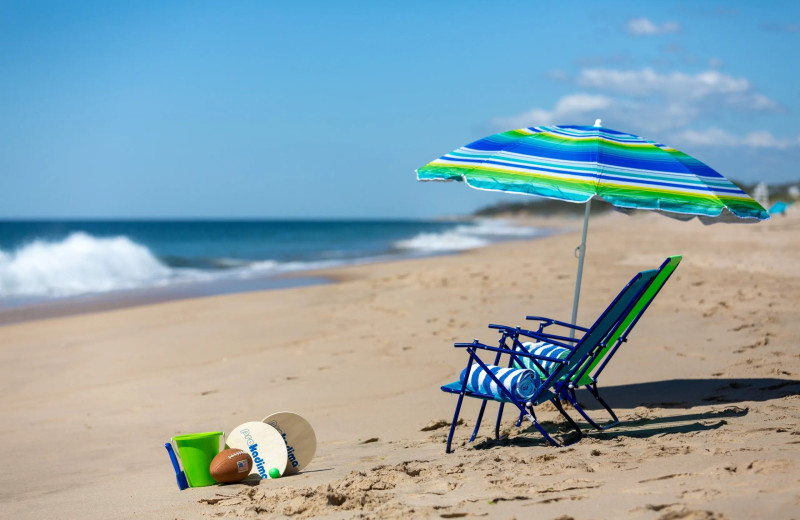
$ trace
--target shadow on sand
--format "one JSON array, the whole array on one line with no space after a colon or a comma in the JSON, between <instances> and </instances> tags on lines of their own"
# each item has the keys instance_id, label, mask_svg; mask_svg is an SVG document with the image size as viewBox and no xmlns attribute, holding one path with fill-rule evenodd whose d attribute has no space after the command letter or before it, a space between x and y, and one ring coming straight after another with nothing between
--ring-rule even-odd
<instances>
[{"instance_id":1,"label":"shadow on sand","mask_svg":"<svg viewBox=\"0 0 800 520\"><path fill-rule=\"evenodd\" d=\"M738 378L734 379L682 379L614 386L600 386L600 393L613 408L635 408L641 406L649 408L692 408L696 406L703 406L753 401L762 402L800 394L800 381L796 380L771 378ZM588 409L593 409L594 400L584 389L577 393L579 401L586 404Z\"/></svg>"},{"instance_id":2,"label":"shadow on sand","mask_svg":"<svg viewBox=\"0 0 800 520\"><path fill-rule=\"evenodd\" d=\"M728 419L745 416L750 410L745 407L735 406L733 403L762 402L800 394L800 381L774 378L754 378L750 379L681 379L605 387L600 388L600 393L612 407L618 411L640 407L665 410L663 414L659 412L652 412L655 416L638 417L628 420L624 419L625 413L618 413L623 420L612 428L601 432L593 429L587 429L585 424L580 422L585 434L598 439L609 439L619 437L648 438L658 435L681 434L718 429L728 423ZM474 449L488 449L499 446L545 446L546 442L534 427L531 426L510 438L488 439L475 443ZM605 413L586 390L577 392L578 400L590 414L598 419ZM551 423L543 420L542 424L549 432L567 435L560 440L568 444L575 440L569 433L570 429L565 423ZM678 414L666 410L689 410L695 407L706 407L715 405L730 405L709 410ZM577 412L566 407L569 414L578 419Z\"/></svg>"}]
</instances>

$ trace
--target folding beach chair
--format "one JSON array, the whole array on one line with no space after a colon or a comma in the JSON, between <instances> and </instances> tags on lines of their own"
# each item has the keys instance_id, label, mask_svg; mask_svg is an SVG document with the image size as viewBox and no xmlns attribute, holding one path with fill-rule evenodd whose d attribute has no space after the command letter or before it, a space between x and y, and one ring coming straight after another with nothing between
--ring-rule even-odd
<instances>
[{"instance_id":1,"label":"folding beach chair","mask_svg":"<svg viewBox=\"0 0 800 520\"><path fill-rule=\"evenodd\" d=\"M679 254L667 258L658 269L655 277L646 289L639 294L632 306L612 328L607 336L583 364L571 372L565 374L555 386L561 398L568 401L595 429L603 430L619 423L617 416L605 400L600 396L597 386L597 379L622 344L627 341L628 336L682 259ZM507 348L506 340L510 339L512 343L511 350L518 349L535 354L559 358L565 357L570 351L540 338L544 336L565 342L570 339L563 336L555 336L544 329L549 326L555 325L578 331L586 331L587 329L557 320L535 316L528 316L527 320L534 320L540 323L536 333L540 341L533 343L520 341L520 336L529 336L529 331L520 328L491 324L490 328L498 329L501 333L500 347ZM601 426L590 417L578 402L575 391L583 385L611 417L611 421ZM539 371L539 367L523 357L523 367L531 368L543 378L547 375ZM552 365L548 361L541 364L546 368Z\"/></svg>"},{"instance_id":2,"label":"folding beach chair","mask_svg":"<svg viewBox=\"0 0 800 520\"><path fill-rule=\"evenodd\" d=\"M500 348L487 345L475 340L471 343L455 343L455 348L465 348L470 357L459 380L441 387L443 391L459 395L446 444L446 452L450 454L452 440L464 396L484 400L470 442L476 438L487 401L496 401L500 403L495 429L495 437L499 439L499 429L505 403L514 404L520 411L520 421L526 417L550 444L560 446L539 423L535 415L534 406L550 400L581 438L582 432L561 406L557 384L563 378L583 366L619 321L630 311L637 299L657 274L657 270L647 270L639 273L627 284L590 328L580 330L584 333L580 338L574 339L541 334L533 331L525 331L527 336L564 348L569 352L562 358L531 353L524 350L505 348L504 341L511 331L501 331L503 337ZM490 366L479 357L478 352L489 352L495 354L494 362ZM525 366L525 360L539 368L543 377L538 377L534 370L514 367ZM520 382L533 383L533 388L526 387L524 395L515 384ZM508 355L508 368L499 367L503 354ZM543 363L548 363L548 368L543 367ZM571 344L561 340L569 340Z\"/></svg>"}]
</instances>

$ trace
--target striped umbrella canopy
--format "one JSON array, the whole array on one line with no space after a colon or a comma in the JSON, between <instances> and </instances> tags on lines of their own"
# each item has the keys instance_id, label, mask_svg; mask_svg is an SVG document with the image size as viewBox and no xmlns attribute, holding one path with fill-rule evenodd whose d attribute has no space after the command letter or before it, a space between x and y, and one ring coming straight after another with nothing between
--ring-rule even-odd
<instances>
[{"instance_id":1,"label":"striped umbrella canopy","mask_svg":"<svg viewBox=\"0 0 800 520\"><path fill-rule=\"evenodd\" d=\"M492 135L457 149L416 170L418 180L461 181L476 189L519 193L587 204L580 252L572 319L575 324L585 250L590 200L595 197L602 199L621 209L640 209L653 210L684 220L699 217L705 224L720 221L758 221L769 218L768 212L738 187L703 162L673 148L629 134L602 127L599 119L594 126L544 126L518 129Z\"/></svg>"}]
</instances>

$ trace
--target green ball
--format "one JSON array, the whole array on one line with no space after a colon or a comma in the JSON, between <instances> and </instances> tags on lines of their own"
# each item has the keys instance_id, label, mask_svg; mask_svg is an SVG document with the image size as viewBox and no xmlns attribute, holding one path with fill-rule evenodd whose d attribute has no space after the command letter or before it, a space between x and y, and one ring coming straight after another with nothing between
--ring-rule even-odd
<instances>
[{"instance_id":1,"label":"green ball","mask_svg":"<svg viewBox=\"0 0 800 520\"><path fill-rule=\"evenodd\" d=\"M275 478L279 478L281 475L280 471L278 468L272 467L274 468L269 469L268 473L269 477L275 479Z\"/></svg>"}]
</instances>

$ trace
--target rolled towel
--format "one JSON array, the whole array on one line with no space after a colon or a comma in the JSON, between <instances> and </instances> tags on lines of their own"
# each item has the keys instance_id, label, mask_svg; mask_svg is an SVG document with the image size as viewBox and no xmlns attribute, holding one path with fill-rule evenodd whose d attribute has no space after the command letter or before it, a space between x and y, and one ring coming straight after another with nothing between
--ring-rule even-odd
<instances>
[{"instance_id":1,"label":"rolled towel","mask_svg":"<svg viewBox=\"0 0 800 520\"><path fill-rule=\"evenodd\" d=\"M571 351L569 349L555 345L542 341L533 343L531 342L522 343L522 345L528 353L539 356L543 356L560 359L565 359ZM557 368L557 363L553 361L541 360L537 360L547 372L549 374L544 374L534 362L534 358L519 356L518 357L524 367L535 371L539 377L544 378L548 377L553 370Z\"/></svg>"},{"instance_id":2,"label":"rolled towel","mask_svg":"<svg viewBox=\"0 0 800 520\"><path fill-rule=\"evenodd\" d=\"M528 369L506 368L488 364L487 367L516 399L527 400L533 396L540 385L541 381L537 373ZM508 401L507 397L502 393L497 384L479 364L473 363L468 377L466 373L467 369L462 370L460 377L461 384L467 377L467 389L471 391L490 395L502 401Z\"/></svg>"}]
</instances>

